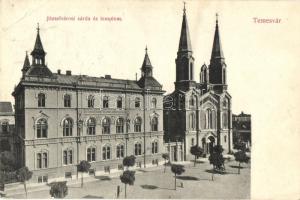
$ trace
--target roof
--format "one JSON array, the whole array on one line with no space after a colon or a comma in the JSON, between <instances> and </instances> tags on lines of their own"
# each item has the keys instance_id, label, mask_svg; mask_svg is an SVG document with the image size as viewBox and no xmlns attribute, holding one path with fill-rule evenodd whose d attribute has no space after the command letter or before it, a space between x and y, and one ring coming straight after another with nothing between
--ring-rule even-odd
<instances>
[{"instance_id":1,"label":"roof","mask_svg":"<svg viewBox=\"0 0 300 200\"><path fill-rule=\"evenodd\" d=\"M13 113L13 108L11 102L0 102L0 114L7 113Z\"/></svg>"},{"instance_id":2,"label":"roof","mask_svg":"<svg viewBox=\"0 0 300 200\"><path fill-rule=\"evenodd\" d=\"M188 25L186 14L184 9L184 11L182 23L180 39L178 51L192 51L192 49L190 37Z\"/></svg>"},{"instance_id":3,"label":"roof","mask_svg":"<svg viewBox=\"0 0 300 200\"><path fill-rule=\"evenodd\" d=\"M26 73L26 75L31 76L47 77L51 77L53 75L52 73L47 66L41 65L32 65L28 70Z\"/></svg>"},{"instance_id":4,"label":"roof","mask_svg":"<svg viewBox=\"0 0 300 200\"><path fill-rule=\"evenodd\" d=\"M37 30L37 35L33 51L32 50L31 55L36 54L41 54L45 55L45 51L44 51L40 36L39 31L39 27Z\"/></svg>"},{"instance_id":5,"label":"roof","mask_svg":"<svg viewBox=\"0 0 300 200\"><path fill-rule=\"evenodd\" d=\"M161 87L162 87L160 83L154 78L150 76L146 77L144 76L143 75L137 83L141 88L147 88L151 89L152 87L152 89L156 88L156 89L160 88L159 90L161 90Z\"/></svg>"},{"instance_id":6,"label":"roof","mask_svg":"<svg viewBox=\"0 0 300 200\"><path fill-rule=\"evenodd\" d=\"M216 20L216 25L214 38L212 51L211 58L211 59L220 58L224 58L224 56L221 44L219 31L218 20Z\"/></svg>"}]
</instances>

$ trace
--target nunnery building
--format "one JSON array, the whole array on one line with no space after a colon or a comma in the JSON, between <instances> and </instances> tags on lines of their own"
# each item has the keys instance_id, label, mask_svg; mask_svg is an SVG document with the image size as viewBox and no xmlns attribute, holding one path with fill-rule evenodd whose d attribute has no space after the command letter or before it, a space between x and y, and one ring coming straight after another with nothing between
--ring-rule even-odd
<instances>
[{"instance_id":1,"label":"nunnery building","mask_svg":"<svg viewBox=\"0 0 300 200\"><path fill-rule=\"evenodd\" d=\"M168 151L170 152L171 160L179 161L192 159L190 152L191 146L198 145L202 147L207 155L215 144L221 144L227 153L232 147L232 125L231 97L227 90L228 89L227 82L226 65L224 55L222 49L219 30L218 19L216 19L216 25L211 56L209 65L202 65L198 78L199 82L196 81L194 75L194 59L191 40L187 20L186 10L184 9L179 45L175 61L176 67L176 71L175 90L164 97L164 134L165 142L168 142Z\"/></svg>"},{"instance_id":2,"label":"nunnery building","mask_svg":"<svg viewBox=\"0 0 300 200\"><path fill-rule=\"evenodd\" d=\"M59 179L73 179L78 176L77 165L81 160L88 160L91 164L90 175L108 173L124 169L121 162L125 156L136 155L136 167L143 167L154 166L163 163L162 153L169 152L171 161L182 161L190 159L189 147L197 144L204 148L207 154L214 144L221 144L226 151L231 150L231 96L227 93L226 72L226 66L220 41L218 23L217 22L210 64L201 66L200 83L194 81L194 59L187 21L186 12L184 8L181 34L176 61L176 72L175 91L164 97L164 91L161 84L155 79L147 48L141 68L141 76L138 80L116 79L109 75L101 76L74 75L71 71L62 72L59 68L55 73L45 64L46 54L42 44L39 26L37 30L36 40L31 55L31 62L26 52L21 79L12 93L15 99L15 126L16 138L14 142L14 148L19 167L26 166L34 173L31 182L41 183Z\"/></svg>"}]
</instances>

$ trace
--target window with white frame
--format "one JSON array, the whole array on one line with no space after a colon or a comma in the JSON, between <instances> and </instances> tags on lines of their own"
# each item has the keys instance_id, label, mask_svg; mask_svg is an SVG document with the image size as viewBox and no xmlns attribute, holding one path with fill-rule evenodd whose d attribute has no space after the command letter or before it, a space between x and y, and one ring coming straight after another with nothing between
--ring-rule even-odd
<instances>
[{"instance_id":1,"label":"window with white frame","mask_svg":"<svg viewBox=\"0 0 300 200\"><path fill-rule=\"evenodd\" d=\"M153 141L152 144L152 154L154 154L158 153L158 141Z\"/></svg>"},{"instance_id":2,"label":"window with white frame","mask_svg":"<svg viewBox=\"0 0 300 200\"><path fill-rule=\"evenodd\" d=\"M124 150L124 145L122 144L118 144L120 145L117 145L116 153L116 157L120 159L120 158L124 158L124 153L125 155Z\"/></svg>"},{"instance_id":3,"label":"window with white frame","mask_svg":"<svg viewBox=\"0 0 300 200\"><path fill-rule=\"evenodd\" d=\"M118 118L116 121L116 133L123 133L124 131L124 119L122 118Z\"/></svg>"},{"instance_id":4,"label":"window with white frame","mask_svg":"<svg viewBox=\"0 0 300 200\"><path fill-rule=\"evenodd\" d=\"M95 134L96 130L95 132L96 126L96 120L93 118L89 118L87 121L87 135L95 135Z\"/></svg>"},{"instance_id":5,"label":"window with white frame","mask_svg":"<svg viewBox=\"0 0 300 200\"><path fill-rule=\"evenodd\" d=\"M153 117L151 120L151 131L158 131L158 118L157 117Z\"/></svg>"},{"instance_id":6,"label":"window with white frame","mask_svg":"<svg viewBox=\"0 0 300 200\"><path fill-rule=\"evenodd\" d=\"M108 108L109 106L109 100L108 96L104 96L103 99L103 108Z\"/></svg>"},{"instance_id":7,"label":"window with white frame","mask_svg":"<svg viewBox=\"0 0 300 200\"><path fill-rule=\"evenodd\" d=\"M157 105L157 101L156 98L152 98L151 102L151 106L154 110L155 109Z\"/></svg>"},{"instance_id":8,"label":"window with white frame","mask_svg":"<svg viewBox=\"0 0 300 200\"><path fill-rule=\"evenodd\" d=\"M94 100L95 102L94 97L93 95L89 95L88 98L88 107L90 108L94 108Z\"/></svg>"},{"instance_id":9,"label":"window with white frame","mask_svg":"<svg viewBox=\"0 0 300 200\"><path fill-rule=\"evenodd\" d=\"M73 120L71 118L67 118L63 120L63 136L72 136L73 134L72 135L73 127Z\"/></svg>"},{"instance_id":10,"label":"window with white frame","mask_svg":"<svg viewBox=\"0 0 300 200\"><path fill-rule=\"evenodd\" d=\"M141 143L135 143L135 155L138 156L142 154L142 147Z\"/></svg>"},{"instance_id":11,"label":"window with white frame","mask_svg":"<svg viewBox=\"0 0 300 200\"><path fill-rule=\"evenodd\" d=\"M44 93L39 93L38 96L38 107L45 107L45 101L46 97Z\"/></svg>"},{"instance_id":12,"label":"window with white frame","mask_svg":"<svg viewBox=\"0 0 300 200\"><path fill-rule=\"evenodd\" d=\"M1 126L2 128L2 132L4 133L8 133L9 131L9 123L7 122L2 122Z\"/></svg>"},{"instance_id":13,"label":"window with white frame","mask_svg":"<svg viewBox=\"0 0 300 200\"><path fill-rule=\"evenodd\" d=\"M69 94L65 94L64 97L64 107L71 107L71 96Z\"/></svg>"},{"instance_id":14,"label":"window with white frame","mask_svg":"<svg viewBox=\"0 0 300 200\"><path fill-rule=\"evenodd\" d=\"M102 147L102 160L110 160L111 158L111 149L110 145L106 145Z\"/></svg>"},{"instance_id":15,"label":"window with white frame","mask_svg":"<svg viewBox=\"0 0 300 200\"><path fill-rule=\"evenodd\" d=\"M107 117L105 117L102 121L102 130L103 134L110 134L110 119Z\"/></svg>"},{"instance_id":16,"label":"window with white frame","mask_svg":"<svg viewBox=\"0 0 300 200\"><path fill-rule=\"evenodd\" d=\"M140 117L137 117L134 122L134 131L137 132L141 132L141 128L142 120Z\"/></svg>"},{"instance_id":17,"label":"window with white frame","mask_svg":"<svg viewBox=\"0 0 300 200\"><path fill-rule=\"evenodd\" d=\"M135 99L135 108L140 108L140 99L141 98L137 97Z\"/></svg>"},{"instance_id":18,"label":"window with white frame","mask_svg":"<svg viewBox=\"0 0 300 200\"><path fill-rule=\"evenodd\" d=\"M48 130L47 120L43 118L41 119L39 119L36 124L36 135L37 133L36 137L39 138L47 138L47 134Z\"/></svg>"},{"instance_id":19,"label":"window with white frame","mask_svg":"<svg viewBox=\"0 0 300 200\"><path fill-rule=\"evenodd\" d=\"M94 147L90 147L88 148L87 149L87 161L90 162L96 161L96 148Z\"/></svg>"},{"instance_id":20,"label":"window with white frame","mask_svg":"<svg viewBox=\"0 0 300 200\"><path fill-rule=\"evenodd\" d=\"M122 108L122 97L118 97L117 100L117 108L120 109Z\"/></svg>"},{"instance_id":21,"label":"window with white frame","mask_svg":"<svg viewBox=\"0 0 300 200\"><path fill-rule=\"evenodd\" d=\"M66 165L73 164L73 150L69 149L67 149L63 151L63 164Z\"/></svg>"},{"instance_id":22,"label":"window with white frame","mask_svg":"<svg viewBox=\"0 0 300 200\"><path fill-rule=\"evenodd\" d=\"M44 168L48 168L48 153L46 152L40 152L36 154L37 158L37 168L39 169Z\"/></svg>"}]
</instances>

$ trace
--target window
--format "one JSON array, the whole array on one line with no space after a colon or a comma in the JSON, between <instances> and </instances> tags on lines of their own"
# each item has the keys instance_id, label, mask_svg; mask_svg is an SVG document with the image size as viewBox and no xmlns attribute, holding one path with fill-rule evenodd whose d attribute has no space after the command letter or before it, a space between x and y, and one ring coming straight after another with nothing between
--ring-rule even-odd
<instances>
[{"instance_id":1,"label":"window","mask_svg":"<svg viewBox=\"0 0 300 200\"><path fill-rule=\"evenodd\" d=\"M141 132L141 125L142 121L140 117L137 117L134 122L134 131L137 132Z\"/></svg>"},{"instance_id":2,"label":"window","mask_svg":"<svg viewBox=\"0 0 300 200\"><path fill-rule=\"evenodd\" d=\"M152 143L152 154L154 154L158 153L158 143L159 142L155 141L153 142Z\"/></svg>"},{"instance_id":3,"label":"window","mask_svg":"<svg viewBox=\"0 0 300 200\"><path fill-rule=\"evenodd\" d=\"M104 146L102 149L102 159L105 160L110 160L111 158L111 147L107 145L108 146Z\"/></svg>"},{"instance_id":4,"label":"window","mask_svg":"<svg viewBox=\"0 0 300 200\"><path fill-rule=\"evenodd\" d=\"M155 109L157 104L157 102L156 98L152 98L151 103L151 107Z\"/></svg>"},{"instance_id":5,"label":"window","mask_svg":"<svg viewBox=\"0 0 300 200\"><path fill-rule=\"evenodd\" d=\"M191 141L191 146L194 146L194 138L192 138Z\"/></svg>"},{"instance_id":6,"label":"window","mask_svg":"<svg viewBox=\"0 0 300 200\"><path fill-rule=\"evenodd\" d=\"M46 119L39 119L37 122L36 126L37 134L37 138L47 138L47 128L48 128Z\"/></svg>"},{"instance_id":7,"label":"window","mask_svg":"<svg viewBox=\"0 0 300 200\"><path fill-rule=\"evenodd\" d=\"M47 183L48 181L48 176L38 176L38 183Z\"/></svg>"},{"instance_id":8,"label":"window","mask_svg":"<svg viewBox=\"0 0 300 200\"><path fill-rule=\"evenodd\" d=\"M123 165L122 164L118 164L118 170L123 170Z\"/></svg>"},{"instance_id":9,"label":"window","mask_svg":"<svg viewBox=\"0 0 300 200\"><path fill-rule=\"evenodd\" d=\"M41 153L37 153L37 168L47 168L48 166L48 154L45 152Z\"/></svg>"},{"instance_id":10,"label":"window","mask_svg":"<svg viewBox=\"0 0 300 200\"><path fill-rule=\"evenodd\" d=\"M207 120L206 124L206 128L208 129L212 129L213 127L212 128L213 122L212 116L213 118L212 110L211 109L207 109L206 116L206 120Z\"/></svg>"},{"instance_id":11,"label":"window","mask_svg":"<svg viewBox=\"0 0 300 200\"><path fill-rule=\"evenodd\" d=\"M64 107L71 107L71 96L69 94L65 94L67 95L64 95Z\"/></svg>"},{"instance_id":12,"label":"window","mask_svg":"<svg viewBox=\"0 0 300 200\"><path fill-rule=\"evenodd\" d=\"M87 149L87 161L89 162L96 161L96 149L93 147L91 147Z\"/></svg>"},{"instance_id":13,"label":"window","mask_svg":"<svg viewBox=\"0 0 300 200\"><path fill-rule=\"evenodd\" d=\"M225 111L222 116L223 128L226 129L228 128L228 116L226 112L227 111Z\"/></svg>"},{"instance_id":14,"label":"window","mask_svg":"<svg viewBox=\"0 0 300 200\"><path fill-rule=\"evenodd\" d=\"M117 146L116 157L120 159L120 158L124 158L124 146L125 145L121 144Z\"/></svg>"},{"instance_id":15,"label":"window","mask_svg":"<svg viewBox=\"0 0 300 200\"><path fill-rule=\"evenodd\" d=\"M96 121L94 118L89 118L87 122L87 135L95 135Z\"/></svg>"},{"instance_id":16,"label":"window","mask_svg":"<svg viewBox=\"0 0 300 200\"><path fill-rule=\"evenodd\" d=\"M106 117L106 118L103 119L102 123L103 131L102 129L103 133L104 134L110 134L110 119Z\"/></svg>"},{"instance_id":17,"label":"window","mask_svg":"<svg viewBox=\"0 0 300 200\"><path fill-rule=\"evenodd\" d=\"M65 172L65 178L71 178L72 180L72 172Z\"/></svg>"},{"instance_id":18,"label":"window","mask_svg":"<svg viewBox=\"0 0 300 200\"><path fill-rule=\"evenodd\" d=\"M141 155L142 149L141 143L136 143L135 146L135 154L136 156Z\"/></svg>"},{"instance_id":19,"label":"window","mask_svg":"<svg viewBox=\"0 0 300 200\"><path fill-rule=\"evenodd\" d=\"M72 134L73 124L72 119L68 118L66 119L64 119L63 124L63 136L72 136Z\"/></svg>"},{"instance_id":20,"label":"window","mask_svg":"<svg viewBox=\"0 0 300 200\"><path fill-rule=\"evenodd\" d=\"M104 172L109 173L110 173L110 166L104 166Z\"/></svg>"},{"instance_id":21,"label":"window","mask_svg":"<svg viewBox=\"0 0 300 200\"><path fill-rule=\"evenodd\" d=\"M88 97L88 106L89 108L93 108L94 106L94 96L90 95Z\"/></svg>"},{"instance_id":22,"label":"window","mask_svg":"<svg viewBox=\"0 0 300 200\"><path fill-rule=\"evenodd\" d=\"M38 107L45 107L45 94L41 93L39 93L38 96Z\"/></svg>"},{"instance_id":23,"label":"window","mask_svg":"<svg viewBox=\"0 0 300 200\"><path fill-rule=\"evenodd\" d=\"M225 144L227 141L227 136L225 134L224 139Z\"/></svg>"},{"instance_id":24,"label":"window","mask_svg":"<svg viewBox=\"0 0 300 200\"><path fill-rule=\"evenodd\" d=\"M116 133L123 133L124 131L124 122L123 118L118 118L116 122Z\"/></svg>"},{"instance_id":25,"label":"window","mask_svg":"<svg viewBox=\"0 0 300 200\"><path fill-rule=\"evenodd\" d=\"M117 108L121 109L122 107L122 99L123 98L119 97L117 99Z\"/></svg>"},{"instance_id":26,"label":"window","mask_svg":"<svg viewBox=\"0 0 300 200\"><path fill-rule=\"evenodd\" d=\"M71 150L64 150L63 153L63 163L64 165L73 164L73 151Z\"/></svg>"},{"instance_id":27,"label":"window","mask_svg":"<svg viewBox=\"0 0 300 200\"><path fill-rule=\"evenodd\" d=\"M192 112L189 116L189 126L191 130L195 130L195 114L193 113Z\"/></svg>"},{"instance_id":28,"label":"window","mask_svg":"<svg viewBox=\"0 0 300 200\"><path fill-rule=\"evenodd\" d=\"M192 95L192 97L190 97L189 103L190 107L196 106L195 105L195 99Z\"/></svg>"},{"instance_id":29,"label":"window","mask_svg":"<svg viewBox=\"0 0 300 200\"><path fill-rule=\"evenodd\" d=\"M140 108L140 98L136 97L135 100L135 108Z\"/></svg>"},{"instance_id":30,"label":"window","mask_svg":"<svg viewBox=\"0 0 300 200\"><path fill-rule=\"evenodd\" d=\"M9 123L7 122L3 122L2 125L2 132L4 133L8 133L9 129Z\"/></svg>"},{"instance_id":31,"label":"window","mask_svg":"<svg viewBox=\"0 0 300 200\"><path fill-rule=\"evenodd\" d=\"M151 120L151 131L158 131L158 118L157 117L153 117Z\"/></svg>"},{"instance_id":32,"label":"window","mask_svg":"<svg viewBox=\"0 0 300 200\"><path fill-rule=\"evenodd\" d=\"M136 162L136 167L142 168L140 167L142 166L141 162Z\"/></svg>"},{"instance_id":33,"label":"window","mask_svg":"<svg viewBox=\"0 0 300 200\"><path fill-rule=\"evenodd\" d=\"M103 99L103 108L108 108L109 106L109 100L107 96L104 96Z\"/></svg>"}]
</instances>

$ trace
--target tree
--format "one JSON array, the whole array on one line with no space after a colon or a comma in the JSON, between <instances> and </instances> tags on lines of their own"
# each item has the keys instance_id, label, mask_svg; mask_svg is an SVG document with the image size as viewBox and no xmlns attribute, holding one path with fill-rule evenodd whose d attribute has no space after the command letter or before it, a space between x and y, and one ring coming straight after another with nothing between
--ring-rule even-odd
<instances>
[{"instance_id":1,"label":"tree","mask_svg":"<svg viewBox=\"0 0 300 200\"><path fill-rule=\"evenodd\" d=\"M6 151L0 153L0 171L6 172L10 172L15 171L16 167L14 155L10 152Z\"/></svg>"},{"instance_id":2,"label":"tree","mask_svg":"<svg viewBox=\"0 0 300 200\"><path fill-rule=\"evenodd\" d=\"M124 171L122 175L120 177L121 182L125 184L125 198L127 198L127 184L132 185L134 184L135 178L135 171L125 170L127 171Z\"/></svg>"},{"instance_id":3,"label":"tree","mask_svg":"<svg viewBox=\"0 0 300 200\"><path fill-rule=\"evenodd\" d=\"M194 164L194 168L196 165L196 159L202 155L204 151L202 148L196 145L194 146L192 146L190 150L190 153L195 156Z\"/></svg>"},{"instance_id":4,"label":"tree","mask_svg":"<svg viewBox=\"0 0 300 200\"><path fill-rule=\"evenodd\" d=\"M50 184L51 187L50 192L51 197L58 198L64 198L68 193L68 188L66 184L66 181L63 181L59 182L55 182Z\"/></svg>"},{"instance_id":5,"label":"tree","mask_svg":"<svg viewBox=\"0 0 300 200\"><path fill-rule=\"evenodd\" d=\"M91 164L87 161L83 160L77 165L77 169L80 173L81 171L81 189L83 186L83 173L88 172L91 166Z\"/></svg>"},{"instance_id":6,"label":"tree","mask_svg":"<svg viewBox=\"0 0 300 200\"><path fill-rule=\"evenodd\" d=\"M163 152L162 157L165 161L164 166L165 164L164 170L164 174L166 170L166 165L167 165L166 161L169 160L169 154L168 153L164 153Z\"/></svg>"},{"instance_id":7,"label":"tree","mask_svg":"<svg viewBox=\"0 0 300 200\"><path fill-rule=\"evenodd\" d=\"M17 170L17 177L18 181L23 182L26 195L26 199L27 198L27 194L26 181L29 181L27 180L31 179L33 173L27 168L29 167L24 166L26 167L23 167Z\"/></svg>"},{"instance_id":8,"label":"tree","mask_svg":"<svg viewBox=\"0 0 300 200\"><path fill-rule=\"evenodd\" d=\"M237 152L234 154L234 156L236 161L239 162L238 170L238 174L240 174L241 163L248 163L250 159L251 158L247 156L245 151L241 150Z\"/></svg>"},{"instance_id":9,"label":"tree","mask_svg":"<svg viewBox=\"0 0 300 200\"><path fill-rule=\"evenodd\" d=\"M215 146L214 146L210 154L209 158L210 164L214 165L213 166L212 175L212 180L214 180L214 175L215 171L223 171L225 170L224 161L223 154L222 156L223 149L221 145L217 145Z\"/></svg>"},{"instance_id":10,"label":"tree","mask_svg":"<svg viewBox=\"0 0 300 200\"><path fill-rule=\"evenodd\" d=\"M11 149L11 148L10 144L8 140L1 140L0 145L0 152L6 151L10 151Z\"/></svg>"},{"instance_id":11,"label":"tree","mask_svg":"<svg viewBox=\"0 0 300 200\"><path fill-rule=\"evenodd\" d=\"M134 166L135 165L135 161L136 157L133 155L129 156L128 156L123 159L123 166L126 166L127 168L127 170L130 166Z\"/></svg>"},{"instance_id":12,"label":"tree","mask_svg":"<svg viewBox=\"0 0 300 200\"><path fill-rule=\"evenodd\" d=\"M172 164L171 167L171 171L174 173L175 177L175 191L176 189L176 181L177 175L180 175L185 172L184 166L182 165L176 164Z\"/></svg>"},{"instance_id":13,"label":"tree","mask_svg":"<svg viewBox=\"0 0 300 200\"><path fill-rule=\"evenodd\" d=\"M246 150L246 146L245 142L240 141L238 142L234 145L234 148L238 150L245 151Z\"/></svg>"}]
</instances>

